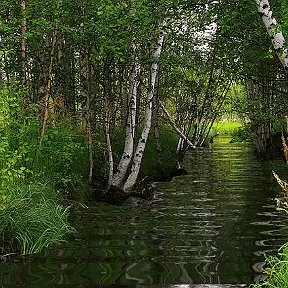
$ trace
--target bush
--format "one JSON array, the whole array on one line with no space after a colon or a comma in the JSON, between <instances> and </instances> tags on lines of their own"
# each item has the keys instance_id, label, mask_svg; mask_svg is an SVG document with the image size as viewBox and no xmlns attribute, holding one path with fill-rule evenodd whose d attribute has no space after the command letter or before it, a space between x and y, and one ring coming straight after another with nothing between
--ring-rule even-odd
<instances>
[{"instance_id":1,"label":"bush","mask_svg":"<svg viewBox=\"0 0 288 288\"><path fill-rule=\"evenodd\" d=\"M40 179L45 179L51 183L53 183L57 189L61 189L61 191L67 195L67 193L73 193L74 197L78 199L84 197L81 194L87 187L84 185L88 183L88 157L87 146L85 142L85 135L78 131L76 125L72 122L67 121L56 124L58 125L48 128L41 144L34 153L33 162L31 169L36 177Z\"/></svg>"},{"instance_id":2,"label":"bush","mask_svg":"<svg viewBox=\"0 0 288 288\"><path fill-rule=\"evenodd\" d=\"M61 186L66 189L66 183L74 183L82 179L84 162L82 154L86 146L72 139L72 125L66 123L49 129L41 145L39 145L39 122L33 111L20 109L21 98L24 94L12 85L0 89L0 228L2 253L13 250L24 254L38 252L43 248L64 238L66 234L74 230L68 223L68 209L61 206L59 201L64 197L56 188ZM82 163L76 162L79 156Z\"/></svg>"},{"instance_id":3,"label":"bush","mask_svg":"<svg viewBox=\"0 0 288 288\"><path fill-rule=\"evenodd\" d=\"M250 123L248 123L243 126L244 127L240 127L232 132L231 134L232 138L231 142L238 142L253 141L253 132Z\"/></svg>"},{"instance_id":4,"label":"bush","mask_svg":"<svg viewBox=\"0 0 288 288\"><path fill-rule=\"evenodd\" d=\"M144 153L143 160L140 171L140 175L139 179L148 176L150 180L156 181L161 179L159 178L163 178L175 167L177 160L177 155L176 151L179 137L171 128L165 127L160 129L160 139L162 151L157 151L156 139L152 129L151 134L148 140L146 149Z\"/></svg>"}]
</instances>

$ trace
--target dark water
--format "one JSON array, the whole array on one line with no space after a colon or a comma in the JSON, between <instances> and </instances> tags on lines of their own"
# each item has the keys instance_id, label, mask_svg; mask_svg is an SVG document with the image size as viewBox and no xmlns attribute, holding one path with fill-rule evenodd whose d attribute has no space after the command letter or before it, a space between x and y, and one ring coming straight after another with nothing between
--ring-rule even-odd
<instances>
[{"instance_id":1,"label":"dark water","mask_svg":"<svg viewBox=\"0 0 288 288\"><path fill-rule=\"evenodd\" d=\"M277 164L257 161L254 157L250 146L242 144L229 144L227 138L218 138L213 149L201 149L192 152L187 156L186 165L190 175L176 178L170 183L157 183L157 190L153 201L131 200L120 207L101 204L95 204L86 209L78 209L72 217L79 234L57 247L52 247L40 254L31 256L12 262L0 264L1 283L14 287L18 284L34 287L62 285L73 284L78 287L87 287L92 284L110 284L131 285L141 284L222 283L250 283L261 278L264 262L264 255L276 254L278 248L288 240L288 222L287 217L276 212L274 199L280 191L271 175L271 168L284 172L287 168Z\"/></svg>"}]
</instances>

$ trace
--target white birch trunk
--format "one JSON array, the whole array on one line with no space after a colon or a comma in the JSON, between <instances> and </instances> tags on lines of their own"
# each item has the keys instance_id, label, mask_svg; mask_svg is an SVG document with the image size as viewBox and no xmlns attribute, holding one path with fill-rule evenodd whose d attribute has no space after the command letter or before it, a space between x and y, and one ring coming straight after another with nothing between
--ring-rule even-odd
<instances>
[{"instance_id":1,"label":"white birch trunk","mask_svg":"<svg viewBox=\"0 0 288 288\"><path fill-rule=\"evenodd\" d=\"M171 116L166 108L163 103L160 102L160 106L165 114L167 118L171 124L175 131L190 147L195 148L197 147L182 133L182 132L177 126L175 122L173 120ZM181 144L182 146L182 143Z\"/></svg>"},{"instance_id":2,"label":"white birch trunk","mask_svg":"<svg viewBox=\"0 0 288 288\"><path fill-rule=\"evenodd\" d=\"M183 139L184 138L180 137L179 138L176 150L176 151L178 155L183 148Z\"/></svg>"},{"instance_id":3,"label":"white birch trunk","mask_svg":"<svg viewBox=\"0 0 288 288\"><path fill-rule=\"evenodd\" d=\"M140 66L136 63L130 76L130 86L127 117L125 143L124 150L116 171L112 178L111 183L112 186L121 187L125 176L132 159L134 147L134 139L135 133L136 117L137 91L139 83L137 79L139 72Z\"/></svg>"},{"instance_id":4,"label":"white birch trunk","mask_svg":"<svg viewBox=\"0 0 288 288\"><path fill-rule=\"evenodd\" d=\"M27 64L26 66L27 46L26 36L27 32L27 22L25 12L26 14L26 0L21 0L20 6L21 10L21 13L23 18L21 26L21 56L22 64L21 62L22 70L22 84L24 85L26 84L27 76Z\"/></svg>"},{"instance_id":5,"label":"white birch trunk","mask_svg":"<svg viewBox=\"0 0 288 288\"><path fill-rule=\"evenodd\" d=\"M147 95L146 103L145 122L143 130L133 157L132 165L130 174L127 179L124 185L123 189L125 192L129 191L133 187L137 180L144 152L148 138L152 122L153 106L153 99L155 91L156 80L159 67L158 60L160 57L162 51L164 39L164 27L166 23L164 20L160 28L160 33L157 45L152 55L155 60L151 67L151 80L150 87L149 91Z\"/></svg>"},{"instance_id":6,"label":"white birch trunk","mask_svg":"<svg viewBox=\"0 0 288 288\"><path fill-rule=\"evenodd\" d=\"M162 152L162 148L160 136L160 132L158 120L159 107L158 103L159 79L159 75L157 75L156 82L155 86L156 92L153 98L153 106L152 121L156 143L156 148L158 153Z\"/></svg>"},{"instance_id":7,"label":"white birch trunk","mask_svg":"<svg viewBox=\"0 0 288 288\"><path fill-rule=\"evenodd\" d=\"M285 39L282 32L279 29L276 19L273 17L271 8L268 0L255 0L255 2L257 6L258 12L259 12L261 16L266 29L271 39L274 48L281 63L286 71L288 68L288 52L286 48L285 47Z\"/></svg>"},{"instance_id":8,"label":"white birch trunk","mask_svg":"<svg viewBox=\"0 0 288 288\"><path fill-rule=\"evenodd\" d=\"M94 167L93 158L93 134L91 122L91 113L90 109L91 103L91 90L90 86L91 76L91 72L89 60L89 53L87 49L83 47L80 52L80 91L83 101L85 98L84 115L85 125L88 145L89 165L89 183L92 184L93 172L93 165ZM80 31L82 38L85 34L84 27L85 29L83 21L80 25ZM82 15L84 16L85 10L85 6L81 6Z\"/></svg>"},{"instance_id":9,"label":"white birch trunk","mask_svg":"<svg viewBox=\"0 0 288 288\"><path fill-rule=\"evenodd\" d=\"M110 118L109 107L108 102L107 104L108 99L106 99L106 104L105 125L105 132L107 148L108 153L109 167L109 172L108 185L108 189L110 188L112 184L112 180L114 169L114 164L112 147L110 135Z\"/></svg>"},{"instance_id":10,"label":"white birch trunk","mask_svg":"<svg viewBox=\"0 0 288 288\"><path fill-rule=\"evenodd\" d=\"M85 50L80 53L80 70L81 88L80 92L81 92L82 99L85 99L84 114L85 126L88 143L89 165L89 183L92 183L93 173L93 136L91 122L91 115L90 106L91 98L90 100L91 94L89 80L90 82L90 72L89 65L88 52Z\"/></svg>"}]
</instances>

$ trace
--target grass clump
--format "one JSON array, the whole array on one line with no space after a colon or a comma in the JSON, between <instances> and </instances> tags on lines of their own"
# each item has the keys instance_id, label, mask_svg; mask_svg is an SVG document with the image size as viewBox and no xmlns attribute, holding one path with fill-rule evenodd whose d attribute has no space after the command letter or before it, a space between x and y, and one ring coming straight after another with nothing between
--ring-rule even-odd
<instances>
[{"instance_id":1,"label":"grass clump","mask_svg":"<svg viewBox=\"0 0 288 288\"><path fill-rule=\"evenodd\" d=\"M2 235L2 245L6 251L19 251L23 254L27 254L39 252L44 248L58 241L63 240L66 234L73 232L73 228L68 223L68 208L65 208L58 203L58 193L52 188L46 184L33 184L18 186L10 187L8 192L9 198L5 201L4 206L0 211L1 226L0 227Z\"/></svg>"},{"instance_id":2,"label":"grass clump","mask_svg":"<svg viewBox=\"0 0 288 288\"><path fill-rule=\"evenodd\" d=\"M267 264L268 268L264 269L268 277L266 281L252 285L253 288L259 288L263 287L274 288L288 288L288 243L287 243L281 247L282 252L277 255L279 256L271 256L266 259ZM279 185L283 189L284 193L284 197L281 199L277 199L277 210L282 211L288 214L288 205L287 207L288 199L288 183L279 178L279 177L273 170L273 174Z\"/></svg>"},{"instance_id":3,"label":"grass clump","mask_svg":"<svg viewBox=\"0 0 288 288\"><path fill-rule=\"evenodd\" d=\"M252 285L253 288L259 288L263 287L274 288L288 288L288 249L287 244L283 249L283 253L279 253L279 257L270 257L266 259L268 267L265 271L268 276L267 280L265 282Z\"/></svg>"}]
</instances>

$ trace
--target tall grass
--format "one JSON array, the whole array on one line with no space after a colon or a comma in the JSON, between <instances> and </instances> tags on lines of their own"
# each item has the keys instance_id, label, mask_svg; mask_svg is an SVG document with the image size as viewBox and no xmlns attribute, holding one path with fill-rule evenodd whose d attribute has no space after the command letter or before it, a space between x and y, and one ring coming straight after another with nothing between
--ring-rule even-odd
<instances>
[{"instance_id":1,"label":"tall grass","mask_svg":"<svg viewBox=\"0 0 288 288\"><path fill-rule=\"evenodd\" d=\"M265 282L252 285L253 288L259 288L263 287L272 288L288 288L288 249L287 244L283 249L282 253L279 254L278 257L270 257L266 259L266 260L268 267L265 271L268 277L266 281Z\"/></svg>"},{"instance_id":2,"label":"tall grass","mask_svg":"<svg viewBox=\"0 0 288 288\"><path fill-rule=\"evenodd\" d=\"M21 187L19 183L8 188L9 191L6 191L9 196L4 203L4 209L0 209L0 220L1 218L0 230L3 236L2 241L2 246L10 242L15 251L19 251L23 254L35 253L52 244L63 239L66 234L73 232L73 228L68 223L68 208L64 208L58 203L59 193L48 185L36 183L26 185L22 183Z\"/></svg>"}]
</instances>

